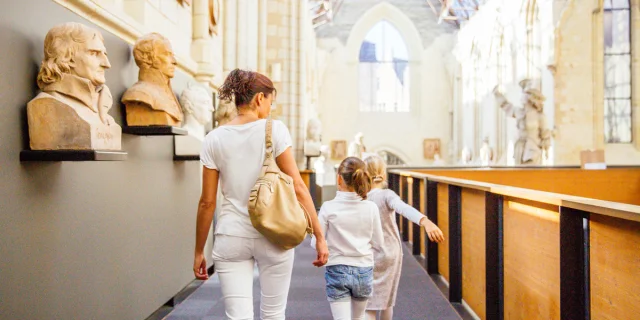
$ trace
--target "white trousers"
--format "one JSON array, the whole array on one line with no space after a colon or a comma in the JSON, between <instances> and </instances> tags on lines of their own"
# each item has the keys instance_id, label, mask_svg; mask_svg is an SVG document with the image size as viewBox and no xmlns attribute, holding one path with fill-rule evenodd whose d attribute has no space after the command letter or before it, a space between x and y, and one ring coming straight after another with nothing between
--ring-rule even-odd
<instances>
[{"instance_id":1,"label":"white trousers","mask_svg":"<svg viewBox=\"0 0 640 320\"><path fill-rule=\"evenodd\" d=\"M261 292L260 309L260 318L264 320L278 320L285 319L285 312L292 273L294 258L294 250L284 250L272 244L264 237L255 239L224 235L215 235L212 257L215 266L215 270L220 280L222 293L225 309L226 319L233 320L254 320L253 303L253 285L254 263L258 265Z\"/></svg>"}]
</instances>

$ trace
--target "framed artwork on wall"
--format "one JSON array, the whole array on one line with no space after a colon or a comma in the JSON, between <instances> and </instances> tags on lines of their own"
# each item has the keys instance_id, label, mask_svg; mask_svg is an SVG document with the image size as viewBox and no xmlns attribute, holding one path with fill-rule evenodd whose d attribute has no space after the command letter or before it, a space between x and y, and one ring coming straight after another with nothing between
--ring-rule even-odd
<instances>
[{"instance_id":1,"label":"framed artwork on wall","mask_svg":"<svg viewBox=\"0 0 640 320\"><path fill-rule=\"evenodd\" d=\"M331 146L331 159L336 160L340 160L340 161L346 158L347 154L347 141L345 140L333 140L335 141L331 141L330 148Z\"/></svg>"},{"instance_id":2,"label":"framed artwork on wall","mask_svg":"<svg viewBox=\"0 0 640 320\"><path fill-rule=\"evenodd\" d=\"M441 145L440 143L440 139L436 138L431 138L429 139L424 139L423 144L423 154L425 159L432 160L434 159L436 154L440 154Z\"/></svg>"}]
</instances>

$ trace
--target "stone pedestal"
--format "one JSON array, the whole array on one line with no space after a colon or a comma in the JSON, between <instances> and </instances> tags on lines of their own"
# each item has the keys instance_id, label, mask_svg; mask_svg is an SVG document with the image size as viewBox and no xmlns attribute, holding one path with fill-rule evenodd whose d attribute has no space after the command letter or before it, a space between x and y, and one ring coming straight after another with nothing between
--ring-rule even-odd
<instances>
[{"instance_id":1,"label":"stone pedestal","mask_svg":"<svg viewBox=\"0 0 640 320\"><path fill-rule=\"evenodd\" d=\"M106 115L108 124L103 123L98 114L87 107L71 105L57 99L46 93L40 93L37 97L28 103L27 110L30 144L31 150L121 150L121 128L110 115Z\"/></svg>"},{"instance_id":2,"label":"stone pedestal","mask_svg":"<svg viewBox=\"0 0 640 320\"><path fill-rule=\"evenodd\" d=\"M202 148L203 141L191 135L187 135L183 136L174 136L174 154L177 156L199 156Z\"/></svg>"}]
</instances>

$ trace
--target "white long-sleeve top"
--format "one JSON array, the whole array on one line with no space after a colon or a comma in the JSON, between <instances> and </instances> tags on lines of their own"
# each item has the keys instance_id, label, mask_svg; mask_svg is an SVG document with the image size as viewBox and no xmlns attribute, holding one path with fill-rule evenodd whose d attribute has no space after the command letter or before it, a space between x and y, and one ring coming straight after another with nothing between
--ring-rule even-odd
<instances>
[{"instance_id":1,"label":"white long-sleeve top","mask_svg":"<svg viewBox=\"0 0 640 320\"><path fill-rule=\"evenodd\" d=\"M384 241L380 218L379 210L376 204L368 200L364 200L354 192L342 192L338 191L334 200L328 201L323 204L318 215L319 220L328 245L329 255L327 266L334 265L346 265L360 267L370 267L374 265L373 249L378 250L382 247ZM315 249L316 240L313 236L311 244Z\"/></svg>"}]
</instances>

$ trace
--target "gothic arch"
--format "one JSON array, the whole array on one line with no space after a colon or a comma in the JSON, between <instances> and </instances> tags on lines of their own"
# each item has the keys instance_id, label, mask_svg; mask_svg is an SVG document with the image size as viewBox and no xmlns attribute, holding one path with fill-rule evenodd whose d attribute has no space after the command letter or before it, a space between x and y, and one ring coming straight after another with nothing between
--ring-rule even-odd
<instances>
[{"instance_id":1,"label":"gothic arch","mask_svg":"<svg viewBox=\"0 0 640 320\"><path fill-rule=\"evenodd\" d=\"M372 27L380 21L385 20L392 24L398 31L402 35L407 46L408 54L410 62L420 62L422 54L422 40L417 29L409 17L405 15L402 11L393 5L386 2L382 2L368 10L354 25L348 38L346 46L348 58L348 61L356 63L358 60L358 56L360 51L360 47L367 34Z\"/></svg>"}]
</instances>

